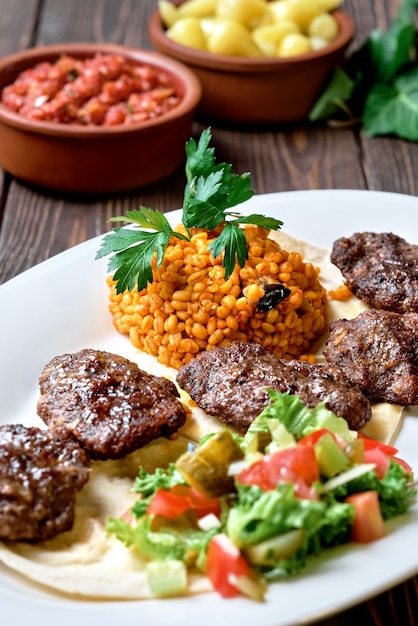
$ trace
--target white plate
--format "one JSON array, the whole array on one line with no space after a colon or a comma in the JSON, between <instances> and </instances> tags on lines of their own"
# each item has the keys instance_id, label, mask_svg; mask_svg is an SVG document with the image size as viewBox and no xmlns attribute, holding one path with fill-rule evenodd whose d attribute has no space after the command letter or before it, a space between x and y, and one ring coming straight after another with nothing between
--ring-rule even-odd
<instances>
[{"instance_id":1,"label":"white plate","mask_svg":"<svg viewBox=\"0 0 418 626\"><path fill-rule=\"evenodd\" d=\"M418 572L418 506L409 514L388 524L388 536L370 545L337 549L312 564L301 576L271 586L266 603L260 604L242 599L223 600L214 594L185 598L136 602L97 602L69 599L32 584L4 567L0 568L0 601L2 622L22 626L35 619L45 626L72 626L94 621L102 626L113 626L118 623L140 623L147 626L197 624L201 626L226 626L235 623L245 626L287 626L310 623L338 612L381 592ZM126 337L117 334L107 311L106 260L94 261L101 236L71 249L27 271L0 287L0 407L0 423L15 422L40 425L35 408L38 391L37 379L44 366L53 356L87 347L107 349L126 356L132 356L132 349ZM410 196L368 191L339 190L291 192L253 197L246 205L246 210L275 216L284 222L283 231L322 247L330 247L335 238L366 230L395 232L418 245L418 199ZM397 441L401 456L418 471L418 408L409 411ZM169 214L174 224L179 221L179 212Z\"/></svg>"}]
</instances>

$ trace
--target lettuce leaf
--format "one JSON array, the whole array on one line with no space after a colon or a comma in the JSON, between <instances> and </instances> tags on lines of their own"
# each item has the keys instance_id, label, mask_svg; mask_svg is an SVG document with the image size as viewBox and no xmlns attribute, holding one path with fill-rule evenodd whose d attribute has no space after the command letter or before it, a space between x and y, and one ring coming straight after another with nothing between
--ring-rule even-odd
<instances>
[{"instance_id":1,"label":"lettuce leaf","mask_svg":"<svg viewBox=\"0 0 418 626\"><path fill-rule=\"evenodd\" d=\"M250 426L242 442L242 446L244 450L256 433L269 433L274 436L274 424L278 422L282 423L286 430L298 440L310 433L321 428L326 428L349 443L353 438L346 420L335 415L332 411L328 410L324 402L319 403L316 407L310 408L304 405L299 396L286 393L281 393L269 388L267 390L271 401Z\"/></svg>"},{"instance_id":2,"label":"lettuce leaf","mask_svg":"<svg viewBox=\"0 0 418 626\"><path fill-rule=\"evenodd\" d=\"M106 525L107 532L114 535L128 547L134 546L140 554L154 560L179 560L189 564L191 555L194 561L199 560L199 556L206 553L209 540L213 535L217 533L219 529L213 529L206 531L190 528L163 527L156 531L151 530L151 520L150 516L143 516L135 525L131 525L120 518L110 518Z\"/></svg>"},{"instance_id":3,"label":"lettuce leaf","mask_svg":"<svg viewBox=\"0 0 418 626\"><path fill-rule=\"evenodd\" d=\"M341 500L354 493L371 490L377 491L379 495L379 500L383 519L387 520L398 515L405 514L416 498L417 492L415 485L411 483L411 478L400 464L390 460L390 465L384 477L380 480L374 471L368 472L357 478L338 487L331 492L336 499Z\"/></svg>"},{"instance_id":4,"label":"lettuce leaf","mask_svg":"<svg viewBox=\"0 0 418 626\"><path fill-rule=\"evenodd\" d=\"M338 502L331 497L319 501L296 498L292 485L283 483L273 491L263 492L258 487L238 485L238 503L230 510L226 523L226 532L235 544L242 549L259 543L270 538L295 529L302 529L304 533L304 542L289 558L279 560L264 570L270 572L270 579L285 574L296 573L303 568L309 555L318 554L326 547L342 544L348 540L354 513L353 506Z\"/></svg>"},{"instance_id":5,"label":"lettuce leaf","mask_svg":"<svg viewBox=\"0 0 418 626\"><path fill-rule=\"evenodd\" d=\"M138 474L134 482L133 491L143 496L135 504L132 509L132 513L134 517L138 518L145 514L151 500L158 489L169 489L174 486L180 484L187 484L181 474L176 468L174 463L170 463L167 468L156 468L155 473L149 473L140 466Z\"/></svg>"},{"instance_id":6,"label":"lettuce leaf","mask_svg":"<svg viewBox=\"0 0 418 626\"><path fill-rule=\"evenodd\" d=\"M288 531L297 528L305 529L308 534L316 532L322 522L326 507L326 503L322 502L298 498L294 495L293 485L288 483L282 483L273 491L265 492L254 486L237 485L238 493L238 502L229 512L226 524L227 533L234 543L240 548L256 544L265 539Z\"/></svg>"}]
</instances>

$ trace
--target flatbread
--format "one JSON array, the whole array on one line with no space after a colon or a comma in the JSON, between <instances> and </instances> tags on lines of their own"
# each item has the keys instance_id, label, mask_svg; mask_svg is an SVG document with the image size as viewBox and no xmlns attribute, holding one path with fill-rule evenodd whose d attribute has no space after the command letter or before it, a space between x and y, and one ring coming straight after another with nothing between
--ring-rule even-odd
<instances>
[{"instance_id":1,"label":"flatbread","mask_svg":"<svg viewBox=\"0 0 418 626\"><path fill-rule=\"evenodd\" d=\"M334 290L345 282L343 276L337 267L330 262L330 251L296 239L283 232L279 231L271 235L284 249L301 253L305 259L320 268L320 280L327 291ZM384 443L393 444L401 428L404 414L404 407L398 405L385 403L377 403L372 405L372 418L360 432ZM329 299L329 323L342 319L352 319L356 317L363 311L371 308L353 294L347 301L340 301ZM328 334L325 334L313 350L319 362L324 361L323 353Z\"/></svg>"},{"instance_id":2,"label":"flatbread","mask_svg":"<svg viewBox=\"0 0 418 626\"><path fill-rule=\"evenodd\" d=\"M61 534L53 539L34 545L22 542L0 543L0 562L36 582L62 593L94 599L117 599L134 600L152 598L145 572L146 561L134 548L128 549L113 536L107 535L105 525L109 516L119 517L133 506L138 497L132 490L133 481L141 464L150 473L161 464L161 459L165 459L165 464L176 459L179 455L187 450L188 441L180 437L174 440L160 439L119 461L94 462L90 479L78 496L76 510L76 520L72 530ZM189 593L193 594L212 591L208 578L193 572L189 577Z\"/></svg>"},{"instance_id":3,"label":"flatbread","mask_svg":"<svg viewBox=\"0 0 418 626\"><path fill-rule=\"evenodd\" d=\"M133 549L128 549L114 537L106 535L105 524L108 517L118 517L131 508L137 497L132 491L133 481L141 465L150 472L173 461L186 450L189 441L197 442L203 435L220 430L220 421L198 408L187 393L180 389L181 400L190 408L190 414L185 425L180 429L178 438L173 440L160 439L118 461L93 462L92 477L78 496L74 529L48 541L33 545L20 542L12 543L0 543L0 562L37 583L62 593L94 599L122 600L145 599L152 597L145 574L145 560ZM282 232L271 234L285 250L301 252L305 259L320 268L320 279L327 291L335 289L344 282L340 270L329 261L329 251L297 240ZM394 443L402 423L403 407L381 403L373 406L373 418L362 430L366 434L385 443ZM368 307L353 295L348 301L329 300L329 322L344 318L351 319ZM153 374L167 377L175 382L177 371L162 365L149 355L139 354L132 346L129 358L138 362L139 366ZM208 579L196 572L190 575L189 594L203 593L213 590ZM314 351L319 361L324 360L323 353L327 336L323 336Z\"/></svg>"}]
</instances>

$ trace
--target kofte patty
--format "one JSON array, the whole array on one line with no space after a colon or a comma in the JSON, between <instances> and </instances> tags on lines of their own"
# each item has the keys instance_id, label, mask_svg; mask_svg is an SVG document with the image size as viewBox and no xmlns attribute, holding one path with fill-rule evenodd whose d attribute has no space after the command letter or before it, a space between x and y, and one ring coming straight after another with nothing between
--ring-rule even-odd
<instances>
[{"instance_id":1,"label":"kofte patty","mask_svg":"<svg viewBox=\"0 0 418 626\"><path fill-rule=\"evenodd\" d=\"M179 399L179 393L174 383L166 378L152 375L140 369L137 364L118 355L93 349L83 349L78 352L54 357L44 369L39 380L41 394L37 408L38 414L50 428L64 427L74 436L93 459L118 459L161 436L169 436L178 430L186 421L186 411Z\"/></svg>"},{"instance_id":2,"label":"kofte patty","mask_svg":"<svg viewBox=\"0 0 418 626\"><path fill-rule=\"evenodd\" d=\"M187 392L200 408L217 417L223 422L234 427L241 432L245 432L253 421L270 401L266 386L283 393L298 394L307 406L313 407L326 400L326 406L339 416L345 418L352 429L359 430L371 417L371 408L370 403L357 387L348 381L343 372L327 363L312 365L296 360L289 361L277 358L258 344L234 342L230 347L215 348L198 356L180 369L177 376L177 383Z\"/></svg>"},{"instance_id":3,"label":"kofte patty","mask_svg":"<svg viewBox=\"0 0 418 626\"><path fill-rule=\"evenodd\" d=\"M88 480L90 471L90 458L77 442L68 438L67 433L61 430L45 430L34 427L26 427L20 424L11 424L0 426L0 538L15 541L37 541L49 539L64 531L71 529L74 521L74 515L76 494Z\"/></svg>"},{"instance_id":4,"label":"kofte patty","mask_svg":"<svg viewBox=\"0 0 418 626\"><path fill-rule=\"evenodd\" d=\"M354 234L349 238L340 238L334 242L331 253L331 260L340 270L349 289L360 299L374 308L402 313L409 311L418 313L418 246L409 243L402 238L392 233L381 233L363 232Z\"/></svg>"},{"instance_id":5,"label":"kofte patty","mask_svg":"<svg viewBox=\"0 0 418 626\"><path fill-rule=\"evenodd\" d=\"M350 380L361 388L363 392L372 401L393 403L405 406L418 404L418 313L406 313L402 314L372 309L363 312L352 320L339 320L331 324L329 336L324 353L328 362L342 369Z\"/></svg>"}]
</instances>

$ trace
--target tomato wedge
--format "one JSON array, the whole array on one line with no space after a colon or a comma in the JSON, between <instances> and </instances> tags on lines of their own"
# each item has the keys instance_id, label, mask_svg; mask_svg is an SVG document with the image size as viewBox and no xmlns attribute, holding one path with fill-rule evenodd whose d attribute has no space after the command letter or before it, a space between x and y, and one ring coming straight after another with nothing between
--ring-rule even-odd
<instances>
[{"instance_id":1,"label":"tomato wedge","mask_svg":"<svg viewBox=\"0 0 418 626\"><path fill-rule=\"evenodd\" d=\"M406 474L412 474L413 471L411 466L404 460L395 456L393 456L391 457L393 461L402 466L405 471Z\"/></svg>"},{"instance_id":2,"label":"tomato wedge","mask_svg":"<svg viewBox=\"0 0 418 626\"><path fill-rule=\"evenodd\" d=\"M407 474L412 473L412 468L406 461L396 456L399 450L394 446L377 441L366 436L358 432L358 436L363 442L365 453L365 461L377 464L376 465L376 471L379 478L383 477L385 473L384 468L388 469L390 463L389 460L390 459L402 466ZM386 455L387 461L383 460L382 454Z\"/></svg>"},{"instance_id":3,"label":"tomato wedge","mask_svg":"<svg viewBox=\"0 0 418 626\"><path fill-rule=\"evenodd\" d=\"M324 428L320 428L307 435L306 435L299 440L298 445L307 446L314 446L325 434L329 433L334 436L328 429Z\"/></svg>"},{"instance_id":4,"label":"tomato wedge","mask_svg":"<svg viewBox=\"0 0 418 626\"><path fill-rule=\"evenodd\" d=\"M319 480L319 470L314 450L312 446L298 446L286 448L266 456L250 465L239 473L236 479L243 484L256 485L262 490L267 491L275 489L279 483L290 482L295 483L295 493L301 497L306 497L310 499L316 499L316 491L308 489L314 482Z\"/></svg>"},{"instance_id":5,"label":"tomato wedge","mask_svg":"<svg viewBox=\"0 0 418 626\"><path fill-rule=\"evenodd\" d=\"M185 485L177 485L168 490L158 489L152 499L147 510L148 514L160 515L171 519L175 519L187 511L191 509L195 511L198 519L212 513L218 516L220 513L220 504L218 498L208 498L196 489Z\"/></svg>"},{"instance_id":6,"label":"tomato wedge","mask_svg":"<svg viewBox=\"0 0 418 626\"><path fill-rule=\"evenodd\" d=\"M365 452L366 451L372 449L378 449L385 453L385 454L389 456L393 456L398 453L398 449L395 447L388 444L385 444L376 440L372 439L361 433L358 433L358 437L362 439Z\"/></svg>"},{"instance_id":7,"label":"tomato wedge","mask_svg":"<svg viewBox=\"0 0 418 626\"><path fill-rule=\"evenodd\" d=\"M189 500L170 491L162 489L158 489L154 495L148 507L147 511L149 514L160 515L171 519L175 519L191 508L191 504Z\"/></svg>"},{"instance_id":8,"label":"tomato wedge","mask_svg":"<svg viewBox=\"0 0 418 626\"><path fill-rule=\"evenodd\" d=\"M364 457L365 463L373 463L375 466L374 470L380 480L385 476L390 464L390 458L383 450L378 447L374 447L365 450Z\"/></svg>"},{"instance_id":9,"label":"tomato wedge","mask_svg":"<svg viewBox=\"0 0 418 626\"><path fill-rule=\"evenodd\" d=\"M206 573L214 588L222 597L229 598L240 595L240 591L233 581L238 577L244 577L248 578L250 574L250 568L247 562L238 549L232 542L227 535L221 533L214 536L209 543L206 562Z\"/></svg>"},{"instance_id":10,"label":"tomato wedge","mask_svg":"<svg viewBox=\"0 0 418 626\"><path fill-rule=\"evenodd\" d=\"M209 514L213 514L219 516L221 510L219 498L215 497L209 498L197 489L193 487L185 485L177 485L171 488L171 492L188 499L190 501L191 507L196 513L199 519Z\"/></svg>"},{"instance_id":11,"label":"tomato wedge","mask_svg":"<svg viewBox=\"0 0 418 626\"><path fill-rule=\"evenodd\" d=\"M378 495L377 491L366 491L353 494L346 498L346 502L352 504L355 508L355 515L351 534L352 540L361 543L368 543L377 540L385 535L384 522L381 513Z\"/></svg>"}]
</instances>

